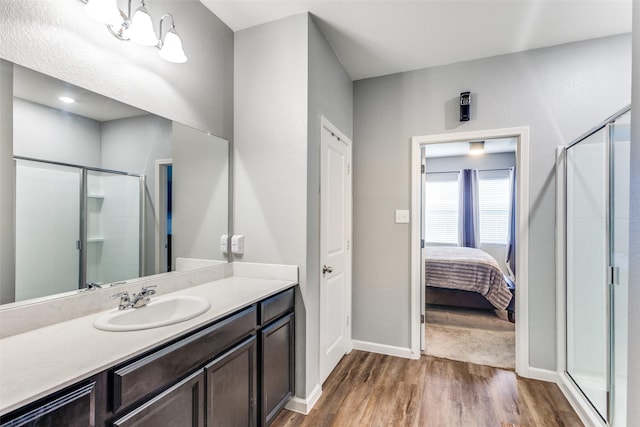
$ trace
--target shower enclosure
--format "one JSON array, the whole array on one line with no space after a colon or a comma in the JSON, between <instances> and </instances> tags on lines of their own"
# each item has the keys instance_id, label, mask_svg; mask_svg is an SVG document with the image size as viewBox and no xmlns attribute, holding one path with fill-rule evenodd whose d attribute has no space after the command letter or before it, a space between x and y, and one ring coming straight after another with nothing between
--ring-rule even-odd
<instances>
[{"instance_id":1,"label":"shower enclosure","mask_svg":"<svg viewBox=\"0 0 640 427\"><path fill-rule=\"evenodd\" d=\"M564 231L566 326L566 375L605 425L626 426L627 325L629 192L630 172L629 152L630 146L630 108L626 108L560 151L558 173L563 174L564 190Z\"/></svg>"},{"instance_id":2,"label":"shower enclosure","mask_svg":"<svg viewBox=\"0 0 640 427\"><path fill-rule=\"evenodd\" d=\"M143 265L143 200L144 176L135 175L121 172L15 157L16 165L16 257L15 300L19 301L84 288L88 282L99 283L110 283L141 276Z\"/></svg>"}]
</instances>

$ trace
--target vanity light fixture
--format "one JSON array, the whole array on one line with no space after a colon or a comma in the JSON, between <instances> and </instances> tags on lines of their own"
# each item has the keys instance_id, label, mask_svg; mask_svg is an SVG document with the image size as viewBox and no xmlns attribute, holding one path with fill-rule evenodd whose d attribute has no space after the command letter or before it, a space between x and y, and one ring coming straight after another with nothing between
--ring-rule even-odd
<instances>
[{"instance_id":1,"label":"vanity light fixture","mask_svg":"<svg viewBox=\"0 0 640 427\"><path fill-rule=\"evenodd\" d=\"M485 142L483 141L472 141L474 142L469 142L469 154L472 155L479 155L484 154L484 146Z\"/></svg>"},{"instance_id":2,"label":"vanity light fixture","mask_svg":"<svg viewBox=\"0 0 640 427\"><path fill-rule=\"evenodd\" d=\"M174 19L172 15L167 13L168 14L163 15L160 21L160 39L157 46L160 47L159 56L167 61L177 63L183 63L187 61L187 58L184 53L181 41L175 28ZM163 38L162 35L162 25L165 18L171 17L171 26Z\"/></svg>"},{"instance_id":3,"label":"vanity light fixture","mask_svg":"<svg viewBox=\"0 0 640 427\"><path fill-rule=\"evenodd\" d=\"M112 35L121 40L134 42L141 45L159 48L159 56L168 62L183 63L188 61L182 47L182 43L175 28L174 19L172 15L168 13L163 15L160 21L160 40L156 35L151 17L145 5L145 0L140 0L140 5L132 15L132 0L128 0L128 9L126 14L117 8L117 0L82 0L85 4L85 10L87 14L99 22L105 24ZM171 17L171 27L162 38L162 22L167 17Z\"/></svg>"}]
</instances>

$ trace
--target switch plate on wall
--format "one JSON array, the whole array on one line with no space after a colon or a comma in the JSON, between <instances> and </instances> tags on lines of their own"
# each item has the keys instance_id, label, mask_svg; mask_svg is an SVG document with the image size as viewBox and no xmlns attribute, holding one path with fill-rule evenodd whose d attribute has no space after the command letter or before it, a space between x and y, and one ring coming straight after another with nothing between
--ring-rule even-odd
<instances>
[{"instance_id":1,"label":"switch plate on wall","mask_svg":"<svg viewBox=\"0 0 640 427\"><path fill-rule=\"evenodd\" d=\"M244 236L242 235L233 235L231 238L231 250L234 254L241 255L244 253Z\"/></svg>"},{"instance_id":2,"label":"switch plate on wall","mask_svg":"<svg viewBox=\"0 0 640 427\"><path fill-rule=\"evenodd\" d=\"M228 236L227 234L223 234L220 239L220 249L223 254L227 254L228 252Z\"/></svg>"},{"instance_id":3,"label":"switch plate on wall","mask_svg":"<svg viewBox=\"0 0 640 427\"><path fill-rule=\"evenodd\" d=\"M395 213L395 223L400 224L408 224L410 221L409 214L409 210L396 210Z\"/></svg>"}]
</instances>

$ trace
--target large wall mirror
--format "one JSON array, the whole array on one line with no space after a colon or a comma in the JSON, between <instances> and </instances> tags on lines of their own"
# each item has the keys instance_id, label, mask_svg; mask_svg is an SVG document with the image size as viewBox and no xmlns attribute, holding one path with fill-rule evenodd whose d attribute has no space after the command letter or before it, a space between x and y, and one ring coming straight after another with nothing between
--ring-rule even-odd
<instances>
[{"instance_id":1,"label":"large wall mirror","mask_svg":"<svg viewBox=\"0 0 640 427\"><path fill-rule=\"evenodd\" d=\"M229 145L226 140L155 115L18 65L13 65L13 156L15 168L15 279L13 283L2 283L3 304L82 290L89 284L109 285L144 276L172 271L177 257L208 259L223 263L228 260L219 245L220 237L228 233L229 177Z\"/></svg>"}]
</instances>

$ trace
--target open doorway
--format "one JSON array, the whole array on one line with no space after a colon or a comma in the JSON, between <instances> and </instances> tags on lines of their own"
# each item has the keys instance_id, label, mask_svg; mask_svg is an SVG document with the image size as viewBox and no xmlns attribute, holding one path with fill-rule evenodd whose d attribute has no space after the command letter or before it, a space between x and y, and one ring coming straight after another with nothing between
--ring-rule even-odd
<instances>
[{"instance_id":1,"label":"open doorway","mask_svg":"<svg viewBox=\"0 0 640 427\"><path fill-rule=\"evenodd\" d=\"M156 160L156 212L155 211L156 223L156 269L157 273L162 273L172 271L172 185L172 159Z\"/></svg>"},{"instance_id":2,"label":"open doorway","mask_svg":"<svg viewBox=\"0 0 640 427\"><path fill-rule=\"evenodd\" d=\"M515 350L511 355L511 367L521 374L528 373L527 285L528 269L528 229L527 224L528 202L528 127L424 136L412 138L412 320L412 351L418 354L427 349L429 320L436 324L463 322L495 329L491 324L498 317L502 329L511 329ZM466 295L439 289L428 293L427 288L435 278L428 274L438 272L437 264L428 269L427 258L440 261L448 250L466 246L477 250L498 266L494 273L481 273L476 270L476 275L487 274L508 283L501 291L490 291L485 284L477 293L486 310L477 312L485 314L470 321L466 310L477 310L473 302L463 301ZM509 150L497 149L503 153L489 160L462 162L453 151L437 154L437 150L464 150L466 155L472 145L485 145L485 157L499 144L512 146ZM449 281L469 282L455 269L450 268L453 261L447 259L447 268L440 267ZM469 223L469 216L476 229L464 234L463 229ZM495 228L493 215L503 218L501 225ZM449 214L439 226L432 219ZM488 360L474 360L475 363L494 365ZM507 258L507 247L513 243L511 257ZM458 348L475 347L476 343L470 342ZM515 284L515 290L509 290L508 278ZM508 320L510 310L516 326ZM454 303L461 305L468 303L466 307L455 307ZM428 302L433 312L427 312ZM437 287L446 288L441 282ZM503 354L498 347L496 354ZM480 207L480 192L483 200ZM465 193L465 187L472 189ZM468 287L465 292L474 291ZM469 144L482 141L482 144Z\"/></svg>"},{"instance_id":3,"label":"open doorway","mask_svg":"<svg viewBox=\"0 0 640 427\"><path fill-rule=\"evenodd\" d=\"M425 355L509 369L515 369L515 301L516 273L515 252L516 137L431 144L422 147L421 154L423 166L421 213L425 293Z\"/></svg>"}]
</instances>

